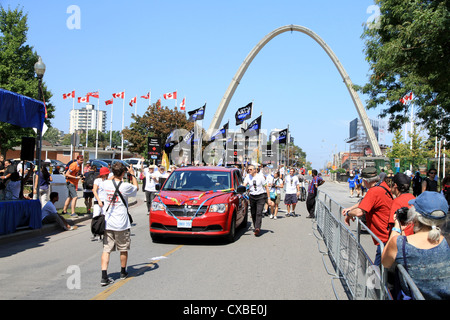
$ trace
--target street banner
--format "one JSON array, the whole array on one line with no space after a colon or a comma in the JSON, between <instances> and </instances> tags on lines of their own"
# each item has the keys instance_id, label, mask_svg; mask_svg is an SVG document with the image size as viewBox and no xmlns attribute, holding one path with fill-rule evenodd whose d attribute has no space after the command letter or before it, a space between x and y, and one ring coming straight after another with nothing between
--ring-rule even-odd
<instances>
[{"instance_id":1,"label":"street banner","mask_svg":"<svg viewBox=\"0 0 450 320\"><path fill-rule=\"evenodd\" d=\"M240 125L241 124L246 120L251 118L252 110L252 103L250 103L245 106L238 109L235 115L236 123L236 125Z\"/></svg>"}]
</instances>

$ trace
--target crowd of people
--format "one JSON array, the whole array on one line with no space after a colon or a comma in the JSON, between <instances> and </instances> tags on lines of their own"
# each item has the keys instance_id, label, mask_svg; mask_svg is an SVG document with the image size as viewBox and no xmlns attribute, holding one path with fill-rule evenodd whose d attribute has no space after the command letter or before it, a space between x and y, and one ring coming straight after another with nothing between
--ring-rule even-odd
<instances>
[{"instance_id":1,"label":"crowd of people","mask_svg":"<svg viewBox=\"0 0 450 320\"><path fill-rule=\"evenodd\" d=\"M420 178L417 174L411 177L401 172L388 178L382 169L380 175L375 168L368 167L357 172L348 179L351 198L355 195L362 198L358 203L342 211L345 223L349 225L357 217L365 217L365 224L378 240L374 238L374 243L377 247L374 264L392 269L397 264L404 265L426 299L450 299L450 248L440 229L446 220L449 209L450 177L443 179L440 191L435 178L437 173L435 169L428 170L426 179ZM101 285L105 286L112 282L107 273L110 253L115 250L120 251L121 278L127 278L126 267L130 245L131 216L128 211L128 198L135 197L138 189L138 177L142 182L142 190L145 194L148 213L158 187L175 167L165 170L164 166L151 166L141 169L137 178L132 166L128 167L117 161L111 168L87 166L82 173L83 156L79 156L64 172L68 192L68 196L64 204L63 213L67 213L67 209L71 206L71 215L76 215L75 211L77 199L78 182L83 182L83 192L87 213L93 212L93 216L105 215L105 232L103 236L103 250L101 258ZM251 215L255 237L261 234L262 218L264 214L276 220L279 213L279 206L282 200L286 206L286 217L297 217L296 207L299 200L306 201L308 217L313 219L318 187L325 182L316 170L311 170L311 179L307 182L305 167L299 168L281 166L272 170L257 164L250 164L241 168L243 183L247 188ZM59 200L58 192L50 192L51 175L49 171L48 163L44 162L40 171L34 174L32 193L35 199L41 199L43 223L57 222L64 230L76 230L76 226L71 226L57 211L54 204ZM0 199L19 199L19 194L21 179L28 179L33 170L27 170L22 166L13 166L11 162L0 158L2 164L0 175ZM413 294L403 281L395 289L395 299ZM123 181L126 173L129 182ZM96 240L97 235L93 234L91 239Z\"/></svg>"},{"instance_id":2,"label":"crowd of people","mask_svg":"<svg viewBox=\"0 0 450 320\"><path fill-rule=\"evenodd\" d=\"M441 193L437 189L437 183L433 183L436 169L429 169L427 176L428 182L421 182L422 189L419 194L410 194L411 177L403 173L398 173L387 183L385 174L380 176L375 168L370 167L362 170L359 177L367 192L363 199L352 206L341 210L347 226L357 217L365 217L367 227L378 239L373 238L374 243L377 247L374 264L378 266L382 265L387 268L392 268L391 272L398 278L398 274L394 273L396 263L403 265L426 299L450 299L450 247L441 232L441 228L445 222L449 209L449 202L445 195L445 191L448 180L444 180ZM394 298L400 299L414 295L401 280L397 286L393 286ZM380 250L383 242L384 250Z\"/></svg>"}]
</instances>

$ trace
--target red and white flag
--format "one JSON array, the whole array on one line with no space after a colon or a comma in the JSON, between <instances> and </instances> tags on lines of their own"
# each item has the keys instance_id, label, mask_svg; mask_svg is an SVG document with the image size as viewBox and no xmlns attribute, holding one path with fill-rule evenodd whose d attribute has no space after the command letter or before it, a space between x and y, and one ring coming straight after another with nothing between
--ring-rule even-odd
<instances>
[{"instance_id":1,"label":"red and white flag","mask_svg":"<svg viewBox=\"0 0 450 320\"><path fill-rule=\"evenodd\" d=\"M159 101L156 102L156 106L159 111L161 108L161 98L157 100Z\"/></svg>"},{"instance_id":2,"label":"red and white flag","mask_svg":"<svg viewBox=\"0 0 450 320\"><path fill-rule=\"evenodd\" d=\"M72 92L65 94L63 94L63 99L70 98L75 98L75 91L72 91Z\"/></svg>"},{"instance_id":3,"label":"red and white flag","mask_svg":"<svg viewBox=\"0 0 450 320\"><path fill-rule=\"evenodd\" d=\"M186 110L185 107L185 96L180 104L180 110L185 111Z\"/></svg>"},{"instance_id":4,"label":"red and white flag","mask_svg":"<svg viewBox=\"0 0 450 320\"><path fill-rule=\"evenodd\" d=\"M141 96L141 98L148 99L150 99L151 93L149 92L148 91L147 95L143 96Z\"/></svg>"},{"instance_id":5,"label":"red and white flag","mask_svg":"<svg viewBox=\"0 0 450 320\"><path fill-rule=\"evenodd\" d=\"M78 97L78 103L89 103L89 96L85 96L87 97Z\"/></svg>"},{"instance_id":6,"label":"red and white flag","mask_svg":"<svg viewBox=\"0 0 450 320\"><path fill-rule=\"evenodd\" d=\"M411 101L413 98L413 93L411 92L408 94L407 94L399 100L402 104L406 104L408 102L406 101Z\"/></svg>"},{"instance_id":7,"label":"red and white flag","mask_svg":"<svg viewBox=\"0 0 450 320\"><path fill-rule=\"evenodd\" d=\"M164 99L177 99L177 92L175 91L176 92L168 93L167 93L163 95Z\"/></svg>"},{"instance_id":8,"label":"red and white flag","mask_svg":"<svg viewBox=\"0 0 450 320\"><path fill-rule=\"evenodd\" d=\"M111 100L106 100L105 103L107 105L113 104L113 99L109 99Z\"/></svg>"},{"instance_id":9,"label":"red and white flag","mask_svg":"<svg viewBox=\"0 0 450 320\"><path fill-rule=\"evenodd\" d=\"M95 98L99 98L99 93L98 91L96 92L91 92L87 93L88 98L90 96Z\"/></svg>"},{"instance_id":10,"label":"red and white flag","mask_svg":"<svg viewBox=\"0 0 450 320\"><path fill-rule=\"evenodd\" d=\"M114 93L112 94L113 98L117 98L124 99L124 96L125 92L121 92L117 93Z\"/></svg>"},{"instance_id":11,"label":"red and white flag","mask_svg":"<svg viewBox=\"0 0 450 320\"><path fill-rule=\"evenodd\" d=\"M137 101L137 97L135 97L131 99L129 103L130 106L132 107L134 103L138 102Z\"/></svg>"}]
</instances>

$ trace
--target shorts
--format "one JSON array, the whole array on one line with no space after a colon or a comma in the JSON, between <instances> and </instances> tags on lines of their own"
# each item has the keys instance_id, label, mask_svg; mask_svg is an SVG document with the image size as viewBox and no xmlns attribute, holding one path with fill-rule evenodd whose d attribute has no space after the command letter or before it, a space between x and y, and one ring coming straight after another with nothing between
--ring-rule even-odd
<instances>
[{"instance_id":1,"label":"shorts","mask_svg":"<svg viewBox=\"0 0 450 320\"><path fill-rule=\"evenodd\" d=\"M298 202L297 195L298 194L285 194L285 197L284 202L286 205L295 204Z\"/></svg>"},{"instance_id":2,"label":"shorts","mask_svg":"<svg viewBox=\"0 0 450 320\"><path fill-rule=\"evenodd\" d=\"M126 230L120 231L106 230L104 234L103 241L103 252L109 253L116 250L120 252L128 251L130 249L131 237L131 233L130 228Z\"/></svg>"},{"instance_id":3,"label":"shorts","mask_svg":"<svg viewBox=\"0 0 450 320\"><path fill-rule=\"evenodd\" d=\"M280 202L281 194L277 194L276 198L274 199L276 200L273 200L275 204L275 205L279 206Z\"/></svg>"},{"instance_id":4,"label":"shorts","mask_svg":"<svg viewBox=\"0 0 450 320\"><path fill-rule=\"evenodd\" d=\"M68 197L73 198L74 198L78 197L77 192L75 185L74 185L71 183L67 183L68 193Z\"/></svg>"},{"instance_id":5,"label":"shorts","mask_svg":"<svg viewBox=\"0 0 450 320\"><path fill-rule=\"evenodd\" d=\"M94 198L94 195L92 191L86 191L84 192L83 193L83 197L86 198Z\"/></svg>"}]
</instances>

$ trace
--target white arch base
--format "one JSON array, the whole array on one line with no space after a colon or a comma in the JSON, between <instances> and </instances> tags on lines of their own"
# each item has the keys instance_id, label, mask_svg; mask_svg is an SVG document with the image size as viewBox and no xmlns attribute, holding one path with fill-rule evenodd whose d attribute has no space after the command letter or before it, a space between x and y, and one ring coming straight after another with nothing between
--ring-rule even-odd
<instances>
[{"instance_id":1,"label":"white arch base","mask_svg":"<svg viewBox=\"0 0 450 320\"><path fill-rule=\"evenodd\" d=\"M298 25L287 25L274 30L263 38L253 49L247 56L236 73L224 95L211 122L208 132L209 136L218 129L223 118L224 114L235 91L247 69L255 57L264 46L271 40L278 35L288 31L296 31L304 33L312 38L324 49L335 65L339 72L349 92L361 120L370 144L372 151L375 156L382 156L381 150L370 122L360 99L357 93L353 88L351 80L340 62L334 53L324 41L315 33L309 29Z\"/></svg>"}]
</instances>

